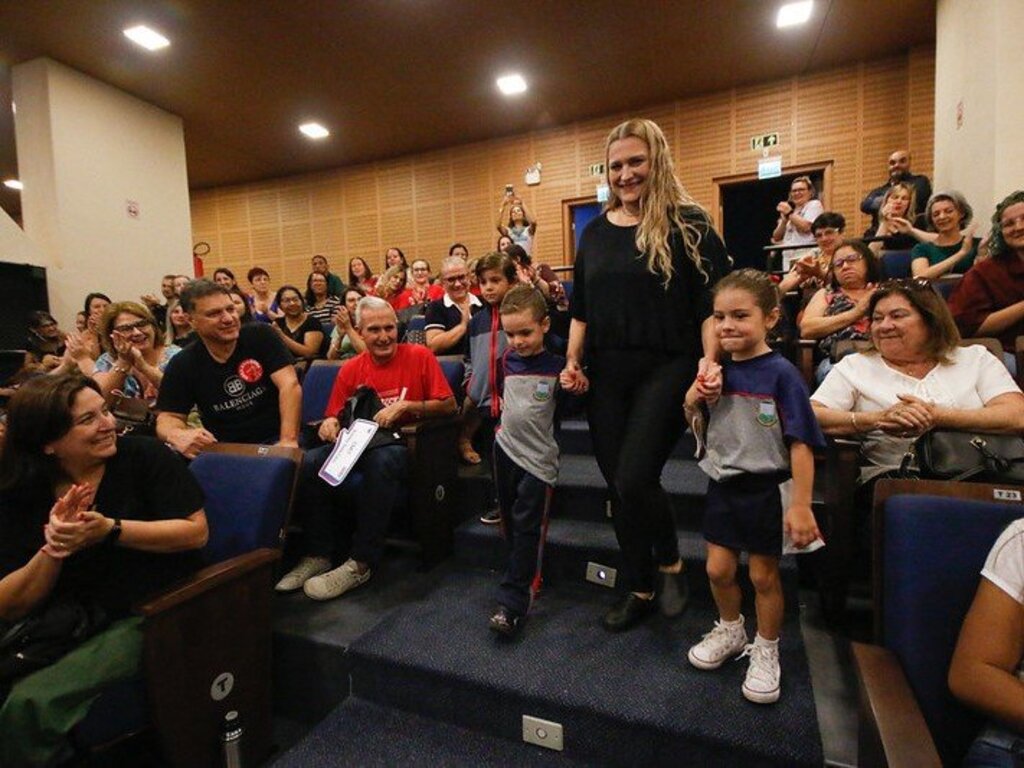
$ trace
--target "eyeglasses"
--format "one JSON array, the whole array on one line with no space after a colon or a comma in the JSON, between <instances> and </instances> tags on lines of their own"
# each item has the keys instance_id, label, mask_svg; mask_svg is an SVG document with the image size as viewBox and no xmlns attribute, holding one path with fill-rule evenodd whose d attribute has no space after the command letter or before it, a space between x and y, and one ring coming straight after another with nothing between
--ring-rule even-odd
<instances>
[{"instance_id":1,"label":"eyeglasses","mask_svg":"<svg viewBox=\"0 0 1024 768\"><path fill-rule=\"evenodd\" d=\"M445 283L453 285L459 283L463 283L468 282L468 274L463 274L443 278Z\"/></svg>"},{"instance_id":2,"label":"eyeglasses","mask_svg":"<svg viewBox=\"0 0 1024 768\"><path fill-rule=\"evenodd\" d=\"M863 256L857 252L846 256L833 259L833 268L837 269L848 263L855 263L862 260Z\"/></svg>"},{"instance_id":3,"label":"eyeglasses","mask_svg":"<svg viewBox=\"0 0 1024 768\"><path fill-rule=\"evenodd\" d=\"M815 239L828 236L835 236L841 234L839 230L832 228L826 228L814 231L814 235Z\"/></svg>"},{"instance_id":4,"label":"eyeglasses","mask_svg":"<svg viewBox=\"0 0 1024 768\"><path fill-rule=\"evenodd\" d=\"M143 319L133 323L129 323L115 326L111 329L115 332L126 334L130 333L136 330L143 331L151 324L148 320Z\"/></svg>"},{"instance_id":5,"label":"eyeglasses","mask_svg":"<svg viewBox=\"0 0 1024 768\"><path fill-rule=\"evenodd\" d=\"M412 270L414 272L429 272L429 268L427 267L413 267Z\"/></svg>"}]
</instances>

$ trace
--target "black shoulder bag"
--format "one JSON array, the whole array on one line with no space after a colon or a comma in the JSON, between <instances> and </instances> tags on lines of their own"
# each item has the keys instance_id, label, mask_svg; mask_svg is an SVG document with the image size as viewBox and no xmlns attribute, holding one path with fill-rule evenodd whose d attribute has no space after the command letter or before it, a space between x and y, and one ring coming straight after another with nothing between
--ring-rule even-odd
<instances>
[{"instance_id":1,"label":"black shoulder bag","mask_svg":"<svg viewBox=\"0 0 1024 768\"><path fill-rule=\"evenodd\" d=\"M965 431L933 430L918 438L904 457L900 469L903 475L913 475L912 466L916 461L918 476L929 479L1005 483L1024 485L1024 438L1017 435L1005 434L975 433Z\"/></svg>"}]
</instances>

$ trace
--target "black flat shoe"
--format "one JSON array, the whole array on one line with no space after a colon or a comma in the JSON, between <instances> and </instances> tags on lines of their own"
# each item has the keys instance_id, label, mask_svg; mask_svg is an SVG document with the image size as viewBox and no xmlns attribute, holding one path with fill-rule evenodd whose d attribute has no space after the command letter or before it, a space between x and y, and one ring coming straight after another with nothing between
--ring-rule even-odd
<instances>
[{"instance_id":1,"label":"black flat shoe","mask_svg":"<svg viewBox=\"0 0 1024 768\"><path fill-rule=\"evenodd\" d=\"M523 617L519 616L503 606L499 606L498 610L489 619L489 629L502 637L511 638L517 634L521 627Z\"/></svg>"},{"instance_id":2,"label":"black flat shoe","mask_svg":"<svg viewBox=\"0 0 1024 768\"><path fill-rule=\"evenodd\" d=\"M605 629L615 632L628 630L653 613L657 607L655 599L643 599L631 592L623 598L610 610L606 613L602 620L602 624Z\"/></svg>"},{"instance_id":3,"label":"black flat shoe","mask_svg":"<svg viewBox=\"0 0 1024 768\"><path fill-rule=\"evenodd\" d=\"M673 618L682 614L685 610L689 601L689 585L685 569L677 573L667 573L659 571L657 575L656 592L656 598L662 615L668 618Z\"/></svg>"}]
</instances>

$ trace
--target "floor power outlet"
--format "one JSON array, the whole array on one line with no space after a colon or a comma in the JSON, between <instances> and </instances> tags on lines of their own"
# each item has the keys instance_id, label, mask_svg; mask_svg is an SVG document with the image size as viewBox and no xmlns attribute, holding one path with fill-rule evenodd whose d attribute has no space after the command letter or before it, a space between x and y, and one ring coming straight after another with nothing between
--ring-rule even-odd
<instances>
[{"instance_id":1,"label":"floor power outlet","mask_svg":"<svg viewBox=\"0 0 1024 768\"><path fill-rule=\"evenodd\" d=\"M523 715L522 721L523 735L523 740L528 743L558 751L564 751L563 732L562 724L527 715Z\"/></svg>"}]
</instances>

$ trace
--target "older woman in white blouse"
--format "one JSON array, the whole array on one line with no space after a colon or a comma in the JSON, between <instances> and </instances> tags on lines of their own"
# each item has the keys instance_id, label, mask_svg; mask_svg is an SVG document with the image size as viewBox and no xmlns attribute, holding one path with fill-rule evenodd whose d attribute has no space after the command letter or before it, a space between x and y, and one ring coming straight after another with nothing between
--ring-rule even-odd
<instances>
[{"instance_id":1,"label":"older woman in white blouse","mask_svg":"<svg viewBox=\"0 0 1024 768\"><path fill-rule=\"evenodd\" d=\"M992 433L1024 433L1024 397L1001 360L981 346L959 347L960 336L943 299L922 279L887 282L873 294L869 307L873 352L849 355L837 363L810 400L825 434L860 438L868 465L862 472L862 483L896 471L915 438L932 429L971 430Z\"/></svg>"}]
</instances>

